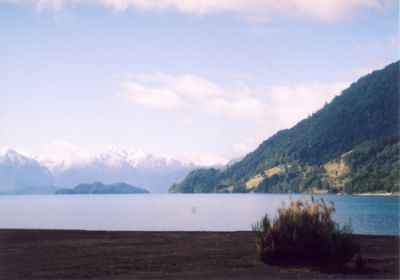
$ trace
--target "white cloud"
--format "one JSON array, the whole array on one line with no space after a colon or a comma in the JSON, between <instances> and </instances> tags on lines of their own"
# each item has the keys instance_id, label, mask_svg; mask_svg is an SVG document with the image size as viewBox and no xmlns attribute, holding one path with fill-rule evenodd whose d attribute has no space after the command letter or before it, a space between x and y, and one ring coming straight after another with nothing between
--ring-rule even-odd
<instances>
[{"instance_id":1,"label":"white cloud","mask_svg":"<svg viewBox=\"0 0 400 280\"><path fill-rule=\"evenodd\" d=\"M255 130L253 134L248 136L240 142L237 143L232 146L230 152L229 151L230 159L238 158L242 157L255 149L269 136L268 131L264 131L260 129L261 130Z\"/></svg>"},{"instance_id":2,"label":"white cloud","mask_svg":"<svg viewBox=\"0 0 400 280\"><path fill-rule=\"evenodd\" d=\"M205 102L204 101L205 108L208 112L217 115L222 115L230 117L239 118L244 118L253 119L262 118L267 116L267 109L263 103L259 100L251 96L247 96L243 94L238 94L231 99L222 97L220 98L211 99Z\"/></svg>"},{"instance_id":3,"label":"white cloud","mask_svg":"<svg viewBox=\"0 0 400 280\"><path fill-rule=\"evenodd\" d=\"M219 96L223 94L223 92L221 88L215 84L207 80L198 77L193 75L188 74L177 76L166 75L161 73L157 73L152 75L141 75L140 78L146 82L163 83L172 90L178 92L183 92L189 95L194 97L211 96Z\"/></svg>"},{"instance_id":4,"label":"white cloud","mask_svg":"<svg viewBox=\"0 0 400 280\"><path fill-rule=\"evenodd\" d=\"M267 109L262 102L252 95L246 88L240 87L231 88L227 87L223 87L205 79L188 74L175 76L158 73L153 75L143 75L139 76L134 80L121 82L119 86L118 95L136 104L158 110L169 111L178 117L185 123L190 123L190 118L187 116L199 116L204 115L217 116L225 118L248 119L263 118L267 118Z\"/></svg>"},{"instance_id":5,"label":"white cloud","mask_svg":"<svg viewBox=\"0 0 400 280\"><path fill-rule=\"evenodd\" d=\"M226 124L227 135L233 136L239 141L231 148L230 155L223 158L240 156L252 150L265 139L281 129L289 128L321 108L351 83L345 82L326 83L315 81L293 85L287 84L267 86L262 88L253 88L244 84L237 86L223 86L211 81L189 74L173 76L160 73L141 75L132 80L120 82L119 95L132 102L136 105L167 113L181 123L193 125L193 121L200 124L206 116L210 119L216 118ZM171 101L168 101L168 96L171 96Z\"/></svg>"},{"instance_id":6,"label":"white cloud","mask_svg":"<svg viewBox=\"0 0 400 280\"><path fill-rule=\"evenodd\" d=\"M329 83L313 82L297 85L281 85L269 86L260 91L260 99L268 109L268 117L260 122L250 123L248 125L253 127L252 133L244 137L230 148L232 149L229 152L230 158L241 157L254 150L265 140L279 130L292 127L301 120L307 117L324 106L324 104L330 101L343 90L348 87L350 83L346 82Z\"/></svg>"},{"instance_id":7,"label":"white cloud","mask_svg":"<svg viewBox=\"0 0 400 280\"><path fill-rule=\"evenodd\" d=\"M173 76L160 73L141 75L132 80L122 81L119 85L118 95L138 105L151 108L157 110L168 111L172 112L186 122L190 123L187 114L218 116L228 119L241 119L253 122L260 119L277 122L287 128L319 109L350 84L342 82L332 83L312 82L298 85L275 85L266 87L262 89L251 88L247 85L235 86L222 86L208 80L189 74Z\"/></svg>"},{"instance_id":8,"label":"white cloud","mask_svg":"<svg viewBox=\"0 0 400 280\"><path fill-rule=\"evenodd\" d=\"M218 153L203 153L201 154L186 154L177 156L177 159L182 160L180 161L186 162L193 163L199 166L210 166L223 165L227 163L228 163L231 158L229 157L224 156Z\"/></svg>"},{"instance_id":9,"label":"white cloud","mask_svg":"<svg viewBox=\"0 0 400 280\"><path fill-rule=\"evenodd\" d=\"M327 21L333 21L342 19L364 8L384 9L392 4L393 0L278 0L185 0L0 0L1 2L22 3L27 3L35 5L39 9L49 9L58 10L67 5L87 4L98 5L109 7L117 11L124 11L128 9L151 10L161 11L168 10L174 10L185 14L198 15L203 15L225 13L231 13L239 16L256 20L267 20L279 16L287 16L304 17Z\"/></svg>"},{"instance_id":10,"label":"white cloud","mask_svg":"<svg viewBox=\"0 0 400 280\"><path fill-rule=\"evenodd\" d=\"M276 123L281 127L288 128L294 125L299 121L323 107L323 105L331 100L343 90L349 86L348 82L325 83L317 82L309 82L311 83L296 85L279 85L267 87L265 93L268 103L272 108Z\"/></svg>"},{"instance_id":11,"label":"white cloud","mask_svg":"<svg viewBox=\"0 0 400 280\"><path fill-rule=\"evenodd\" d=\"M179 96L172 90L168 88L152 87L148 87L141 84L130 81L125 82L121 83L120 88L119 95L124 98L140 105L151 107L155 109L168 110L166 111L177 109L180 107L182 102Z\"/></svg>"}]
</instances>

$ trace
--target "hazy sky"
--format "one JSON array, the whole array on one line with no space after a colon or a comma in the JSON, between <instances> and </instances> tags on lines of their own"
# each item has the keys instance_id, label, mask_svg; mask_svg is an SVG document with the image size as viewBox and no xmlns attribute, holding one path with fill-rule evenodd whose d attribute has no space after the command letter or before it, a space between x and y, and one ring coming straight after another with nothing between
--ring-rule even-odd
<instances>
[{"instance_id":1,"label":"hazy sky","mask_svg":"<svg viewBox=\"0 0 400 280\"><path fill-rule=\"evenodd\" d=\"M155 154L168 155L178 158L201 158L201 163L215 163L239 156L254 149L260 142L281 129L288 128L315 111L362 75L399 59L399 1L359 0L230 0L205 0L201 1L177 0L0 0L0 149L13 148L31 155L94 152L113 146L122 149L141 149Z\"/></svg>"}]
</instances>

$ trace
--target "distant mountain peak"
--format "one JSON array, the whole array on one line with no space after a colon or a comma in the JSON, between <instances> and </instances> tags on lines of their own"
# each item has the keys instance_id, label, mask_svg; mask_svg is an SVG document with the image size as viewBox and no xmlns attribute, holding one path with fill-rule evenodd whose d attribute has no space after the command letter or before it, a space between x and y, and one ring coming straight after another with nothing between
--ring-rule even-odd
<instances>
[{"instance_id":1,"label":"distant mountain peak","mask_svg":"<svg viewBox=\"0 0 400 280\"><path fill-rule=\"evenodd\" d=\"M127 157L128 153L127 152L123 150L119 150L114 147L111 148L95 156L92 160L93 161L101 163L111 167L119 167L127 163Z\"/></svg>"},{"instance_id":2,"label":"distant mountain peak","mask_svg":"<svg viewBox=\"0 0 400 280\"><path fill-rule=\"evenodd\" d=\"M166 192L169 185L182 179L190 171L195 167L195 165L167 157L153 155L142 150L131 150L127 151L112 147L100 153L94 155L89 153L82 154L76 153L67 154L56 157L49 155L32 158L22 155L14 150L9 150L0 156L0 192L12 193L34 187L35 191L40 189L45 186L70 187L85 182L92 182L99 181L109 184L118 181L123 181L129 184L144 187L152 192Z\"/></svg>"},{"instance_id":3,"label":"distant mountain peak","mask_svg":"<svg viewBox=\"0 0 400 280\"><path fill-rule=\"evenodd\" d=\"M6 161L21 165L25 164L31 161L33 161L32 160L20 154L14 150L12 149L8 149L3 156L0 157L0 162L4 162Z\"/></svg>"},{"instance_id":4,"label":"distant mountain peak","mask_svg":"<svg viewBox=\"0 0 400 280\"><path fill-rule=\"evenodd\" d=\"M53 172L63 171L70 168L87 166L93 164L100 164L112 168L116 168L124 166L130 166L134 168L170 167L185 167L196 166L193 163L186 161L176 159L166 156L159 156L140 150L128 150L128 151L114 147L110 147L104 151L90 157L79 159L81 158L67 157L57 158L45 156L41 156L36 159Z\"/></svg>"}]
</instances>

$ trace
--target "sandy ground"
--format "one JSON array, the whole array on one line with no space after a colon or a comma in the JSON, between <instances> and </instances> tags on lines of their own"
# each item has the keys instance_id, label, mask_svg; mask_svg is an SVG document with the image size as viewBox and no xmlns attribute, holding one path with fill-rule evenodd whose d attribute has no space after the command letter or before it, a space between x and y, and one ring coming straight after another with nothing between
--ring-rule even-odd
<instances>
[{"instance_id":1,"label":"sandy ground","mask_svg":"<svg viewBox=\"0 0 400 280\"><path fill-rule=\"evenodd\" d=\"M381 236L355 236L360 239L363 257L366 261L365 271L357 273L350 268L347 273L328 273L305 267L269 266L262 263L257 259L254 249L254 238L252 232L121 232L42 230L0 230L0 279L160 279L320 279L367 279L371 278L382 279L399 279L399 237Z\"/></svg>"}]
</instances>

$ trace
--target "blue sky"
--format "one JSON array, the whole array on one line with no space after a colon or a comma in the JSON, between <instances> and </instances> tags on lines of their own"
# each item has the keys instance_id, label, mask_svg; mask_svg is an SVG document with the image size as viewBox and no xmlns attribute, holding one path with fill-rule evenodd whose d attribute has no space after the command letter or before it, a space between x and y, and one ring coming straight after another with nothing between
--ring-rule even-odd
<instances>
[{"instance_id":1,"label":"blue sky","mask_svg":"<svg viewBox=\"0 0 400 280\"><path fill-rule=\"evenodd\" d=\"M352 1L336 0L229 1L137 0L0 0L0 146L2 150L13 148L30 155L54 155L94 153L111 146L127 150L141 149L156 154L195 160L199 163L208 164L220 163L251 151L263 140L281 129L289 127L314 112L362 75L399 59L399 1L357 0Z\"/></svg>"}]
</instances>

